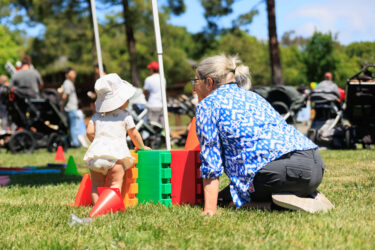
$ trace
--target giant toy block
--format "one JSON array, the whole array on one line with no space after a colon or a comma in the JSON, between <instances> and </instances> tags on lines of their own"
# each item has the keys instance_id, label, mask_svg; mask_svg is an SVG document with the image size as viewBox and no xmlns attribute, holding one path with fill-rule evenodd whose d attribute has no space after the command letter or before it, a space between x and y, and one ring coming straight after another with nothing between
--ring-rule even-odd
<instances>
[{"instance_id":1,"label":"giant toy block","mask_svg":"<svg viewBox=\"0 0 375 250\"><path fill-rule=\"evenodd\" d=\"M171 171L172 173L171 178L172 190L171 194L172 204L176 205L185 204L192 204L190 205L198 204L202 202L202 193L203 195L202 186L202 180L200 177L199 151L187 150L171 150Z\"/></svg>"},{"instance_id":2,"label":"giant toy block","mask_svg":"<svg viewBox=\"0 0 375 250\"><path fill-rule=\"evenodd\" d=\"M138 201L141 203L150 202L157 203L161 203L168 206L171 205L171 185L170 181L171 177L171 171L170 167L171 159L171 155L170 151L160 151L153 150L149 151L138 151L138 161L137 168L138 166L139 175L137 180L138 186Z\"/></svg>"},{"instance_id":3,"label":"giant toy block","mask_svg":"<svg viewBox=\"0 0 375 250\"><path fill-rule=\"evenodd\" d=\"M201 163L199 156L200 152L200 150L196 150L194 151L196 156L195 159L196 183L196 203L201 204L203 201L203 180L201 177L200 169Z\"/></svg>"},{"instance_id":4,"label":"giant toy block","mask_svg":"<svg viewBox=\"0 0 375 250\"><path fill-rule=\"evenodd\" d=\"M134 166L127 170L126 170L124 179L122 187L122 197L124 201L125 207L133 207L138 204L137 194L138 192L138 185L137 181L138 175L138 168L136 168L136 165L138 161L138 154L133 151L131 151L131 155L136 159Z\"/></svg>"},{"instance_id":5,"label":"giant toy block","mask_svg":"<svg viewBox=\"0 0 375 250\"><path fill-rule=\"evenodd\" d=\"M121 195L124 202L125 207L138 205L138 200L136 196L138 191L138 185L135 180L138 178L138 169L136 168L136 164L138 156L134 151L131 151L132 156L136 159L134 166L127 170L124 179L122 189L122 193ZM84 206L88 206L92 205L91 190L91 181L90 174L84 174L78 191L75 200L74 204L70 204L75 207ZM105 184L108 186L108 183Z\"/></svg>"}]
</instances>

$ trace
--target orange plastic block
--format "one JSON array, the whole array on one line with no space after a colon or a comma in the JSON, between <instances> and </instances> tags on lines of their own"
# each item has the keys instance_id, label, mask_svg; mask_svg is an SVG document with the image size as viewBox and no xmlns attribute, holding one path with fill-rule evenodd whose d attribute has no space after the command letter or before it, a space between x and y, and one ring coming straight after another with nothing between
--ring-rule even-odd
<instances>
[{"instance_id":1,"label":"orange plastic block","mask_svg":"<svg viewBox=\"0 0 375 250\"><path fill-rule=\"evenodd\" d=\"M89 174L84 174L77 194L75 200L74 205L75 207L84 206L88 206L92 205L91 188L91 179Z\"/></svg>"},{"instance_id":2,"label":"orange plastic block","mask_svg":"<svg viewBox=\"0 0 375 250\"><path fill-rule=\"evenodd\" d=\"M138 175L138 170L136 167L136 163L138 163L138 154L133 151L131 151L131 155L136 159L134 166L127 170L126 170L123 183L122 190L122 197L124 201L125 207L133 207L137 205L138 203L137 195L138 191L138 185L137 181Z\"/></svg>"}]
</instances>

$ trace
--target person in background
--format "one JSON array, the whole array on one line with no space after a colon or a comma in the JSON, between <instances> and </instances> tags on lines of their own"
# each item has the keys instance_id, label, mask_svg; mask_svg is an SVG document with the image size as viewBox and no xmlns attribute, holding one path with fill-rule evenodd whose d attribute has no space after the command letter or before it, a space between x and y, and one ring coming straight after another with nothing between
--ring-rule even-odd
<instances>
[{"instance_id":1,"label":"person in background","mask_svg":"<svg viewBox=\"0 0 375 250\"><path fill-rule=\"evenodd\" d=\"M306 84L302 83L297 89L298 92L302 95L305 100L306 105L298 112L296 120L299 122L305 123L307 125L311 117L311 102L309 96L311 92L309 88L308 88Z\"/></svg>"},{"instance_id":2,"label":"person in background","mask_svg":"<svg viewBox=\"0 0 375 250\"><path fill-rule=\"evenodd\" d=\"M94 74L95 80L96 80L100 78L100 73L99 66L100 65L96 64L94 66ZM87 94L90 98L90 99L95 100L96 98L96 93L92 91L88 91ZM103 76L106 75L106 66L107 65L103 64Z\"/></svg>"},{"instance_id":3,"label":"person in background","mask_svg":"<svg viewBox=\"0 0 375 250\"><path fill-rule=\"evenodd\" d=\"M79 141L78 136L80 129L80 118L78 112L78 100L74 83L76 79L76 74L75 70L69 67L65 71L65 80L62 86L62 98L64 105L64 110L67 114L69 121L70 134L71 144L72 147L80 147L81 145Z\"/></svg>"},{"instance_id":4,"label":"person in background","mask_svg":"<svg viewBox=\"0 0 375 250\"><path fill-rule=\"evenodd\" d=\"M336 98L339 102L341 101L340 96L340 92L338 87L336 83L334 82L333 81L332 73L328 72L326 72L324 77L325 79L325 80L319 83L313 91L319 93L317 92L327 93L327 97L329 95L331 95L331 98L334 99Z\"/></svg>"},{"instance_id":5,"label":"person in background","mask_svg":"<svg viewBox=\"0 0 375 250\"><path fill-rule=\"evenodd\" d=\"M160 85L160 81L159 66L157 62L153 61L147 67L150 71L150 75L145 80L143 90L145 95L148 99L148 105L147 103L148 111L148 118L150 122L156 122L164 127L163 111L162 104L162 98Z\"/></svg>"},{"instance_id":6,"label":"person in background","mask_svg":"<svg viewBox=\"0 0 375 250\"><path fill-rule=\"evenodd\" d=\"M94 65L95 79L96 80L100 78L100 73L99 66L100 65L96 64ZM104 64L102 64L103 68L103 76L107 74L106 65Z\"/></svg>"},{"instance_id":7,"label":"person in background","mask_svg":"<svg viewBox=\"0 0 375 250\"><path fill-rule=\"evenodd\" d=\"M14 74L11 79L11 85L19 88L27 90L27 93L30 98L38 98L39 96L39 89L43 88L44 83L43 82L40 74L37 70L32 67L32 64L30 56L26 55L22 57L21 63L22 65L20 70L14 73Z\"/></svg>"},{"instance_id":8,"label":"person in background","mask_svg":"<svg viewBox=\"0 0 375 250\"><path fill-rule=\"evenodd\" d=\"M4 99L2 95L0 97L0 122L1 124L0 129L4 131L8 130L8 115L7 106ZM9 81L7 76L5 75L0 75L0 87L3 86L9 86Z\"/></svg>"}]
</instances>

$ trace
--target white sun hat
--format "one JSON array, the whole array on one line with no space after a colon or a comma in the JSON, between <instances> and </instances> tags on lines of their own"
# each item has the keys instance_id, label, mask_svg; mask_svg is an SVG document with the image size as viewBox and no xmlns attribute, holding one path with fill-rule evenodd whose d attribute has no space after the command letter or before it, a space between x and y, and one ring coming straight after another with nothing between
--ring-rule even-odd
<instances>
[{"instance_id":1,"label":"white sun hat","mask_svg":"<svg viewBox=\"0 0 375 250\"><path fill-rule=\"evenodd\" d=\"M108 74L98 79L95 84L95 91L97 95L97 99L95 100L96 111L100 113L109 112L117 109L120 107L128 100L133 96L136 90L131 84L126 81L122 80L116 73L111 73L113 74Z\"/></svg>"}]
</instances>

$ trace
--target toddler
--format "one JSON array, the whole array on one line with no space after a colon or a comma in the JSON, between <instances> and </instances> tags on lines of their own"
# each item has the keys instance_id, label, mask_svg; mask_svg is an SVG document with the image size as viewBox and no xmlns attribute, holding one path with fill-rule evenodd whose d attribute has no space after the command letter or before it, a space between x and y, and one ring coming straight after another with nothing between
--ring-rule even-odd
<instances>
[{"instance_id":1,"label":"toddler","mask_svg":"<svg viewBox=\"0 0 375 250\"><path fill-rule=\"evenodd\" d=\"M117 188L121 190L124 175L126 170L132 166L135 160L131 155L126 142L126 133L131 138L135 146L135 151L141 149L150 150L150 148L145 146L141 137L135 126L133 119L125 110L129 103L129 99L134 95L135 89L131 84L123 80L116 74L108 74L97 80L95 84L95 89L97 97L95 104L96 111L89 123L86 131L88 139L92 142L84 156L84 160L89 167L91 176L92 186L91 192L94 205L98 199L98 194L97 187L101 187L105 186L107 177L110 188Z\"/></svg>"}]
</instances>

